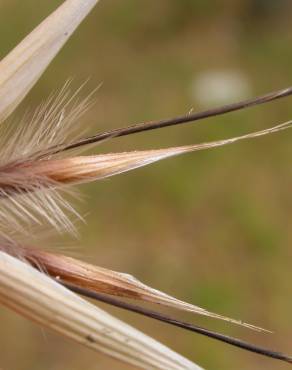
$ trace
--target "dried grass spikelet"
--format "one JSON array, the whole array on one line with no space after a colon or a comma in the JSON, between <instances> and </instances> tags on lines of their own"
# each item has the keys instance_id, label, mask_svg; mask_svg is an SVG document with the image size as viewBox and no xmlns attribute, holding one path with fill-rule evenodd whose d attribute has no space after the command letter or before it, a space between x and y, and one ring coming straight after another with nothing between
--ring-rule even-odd
<instances>
[{"instance_id":1,"label":"dried grass spikelet","mask_svg":"<svg viewBox=\"0 0 292 370\"><path fill-rule=\"evenodd\" d=\"M76 139L76 129L80 116L91 104L91 98L80 100L77 93L71 95L68 82L59 92L52 95L29 119L26 115L18 130L12 131L4 122L0 129L1 150L0 155L0 303L42 325L91 348L141 368L162 369L200 369L196 365L145 335L107 314L65 288L62 284L70 284L96 292L150 302L230 321L254 329L258 328L208 311L202 308L181 301L147 286L127 275L90 265L67 257L29 248L17 242L17 234L31 233L32 226L41 225L47 222L60 232L67 231L73 232L74 228L67 212L77 214L72 207L63 197L63 192L70 192L70 185L102 179L141 167L173 156L204 149L212 148L284 130L292 126L289 122L264 130L234 138L212 142L164 149L85 156L77 155L69 150L96 141L91 139ZM97 2L97 0L66 0L62 5L0 62L0 122L7 118L27 93L74 30ZM290 94L291 88L269 96L270 100ZM270 357L282 359L273 353ZM136 125L131 132L138 132ZM57 282L48 277L59 278Z\"/></svg>"},{"instance_id":2,"label":"dried grass spikelet","mask_svg":"<svg viewBox=\"0 0 292 370\"><path fill-rule=\"evenodd\" d=\"M93 292L102 293L136 300L140 302L148 302L185 311L223 320L255 330L264 331L264 329L210 312L202 308L177 299L165 293L150 287L144 284L131 275L110 270L89 264L73 258L40 250L36 248L32 248L17 246L17 255L38 268L43 269L52 277L57 277L58 281L71 284L77 287L88 289ZM15 253L12 246L3 245L2 249L4 249L11 254Z\"/></svg>"},{"instance_id":3,"label":"dried grass spikelet","mask_svg":"<svg viewBox=\"0 0 292 370\"><path fill-rule=\"evenodd\" d=\"M233 138L199 144L155 150L139 151L88 156L71 157L63 159L38 161L30 163L25 167L30 173L32 178L35 177L46 178L52 181L57 186L93 181L105 178L145 166L158 161L175 156L196 151L222 146L236 142L240 140L250 139L281 131L291 127L292 121L289 121L271 128Z\"/></svg>"}]
</instances>

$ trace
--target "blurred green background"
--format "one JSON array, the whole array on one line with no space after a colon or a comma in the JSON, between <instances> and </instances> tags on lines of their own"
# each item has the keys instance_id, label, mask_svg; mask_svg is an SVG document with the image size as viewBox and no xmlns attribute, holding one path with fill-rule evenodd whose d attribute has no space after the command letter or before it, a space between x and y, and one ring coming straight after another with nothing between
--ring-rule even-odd
<instances>
[{"instance_id":1,"label":"blurred green background","mask_svg":"<svg viewBox=\"0 0 292 370\"><path fill-rule=\"evenodd\" d=\"M210 319L175 312L177 317L257 343L292 353L291 246L292 179L291 164L291 131L281 133L218 149L191 154L96 183L80 187L84 200L76 205L78 210L86 216L87 225L80 225L80 241L71 240L70 245L74 246L73 255L104 267L132 274L146 283L182 299L216 312L262 326L276 332L272 335L259 334ZM92 89L102 82L95 107L85 115L82 125L91 133L142 121L169 117L220 104L221 97L230 102L246 96L250 97L290 85L292 80L292 64L291 1L277 0L162 0L158 1L108 0L100 3L71 39L24 102L17 115L27 106L33 107L72 76L77 87L89 77L88 90ZM126 369L131 368L68 341L57 335L47 332L1 307L0 367L6 370L67 370ZM271 126L292 118L291 97L278 102L194 124L114 140L98 147L95 152L118 151L181 145L228 137ZM111 312L210 370L225 370L288 369L288 365L262 358L194 334L115 309L102 306ZM0 0L0 52L2 57L62 1ZM218 80L214 87L212 76Z\"/></svg>"}]
</instances>

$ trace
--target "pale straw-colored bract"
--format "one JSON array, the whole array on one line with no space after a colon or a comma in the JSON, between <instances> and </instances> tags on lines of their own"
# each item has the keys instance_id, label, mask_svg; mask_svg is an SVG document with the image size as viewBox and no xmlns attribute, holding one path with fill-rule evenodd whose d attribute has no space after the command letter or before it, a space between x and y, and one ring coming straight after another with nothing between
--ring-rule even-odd
<instances>
[{"instance_id":1,"label":"pale straw-colored bract","mask_svg":"<svg viewBox=\"0 0 292 370\"><path fill-rule=\"evenodd\" d=\"M42 225L47 222L60 232L74 229L67 212L76 214L70 204L62 196L62 191L70 191L70 185L102 179L147 165L163 159L189 152L221 146L283 130L291 126L290 122L268 129L234 138L212 142L164 149L85 156L76 155L70 151L62 152L62 145L67 145L74 139L78 120L91 103L89 98L79 100L76 93L70 94L68 84L39 107L34 114L25 116L16 130L11 130L4 121L23 99L79 24L95 5L98 0L66 0L57 10L44 21L7 56L0 63L0 120L2 124L0 130L1 143L0 156L0 233L2 237L0 243L0 302L26 317L44 326L93 349L145 369L199 369L199 367L161 344L104 312L73 293L41 271L37 271L35 267L43 264L48 274L54 277L59 276L63 282L79 282L80 286L90 286L94 291L155 303L222 319L256 329L256 327L233 320L181 301L147 286L129 276L90 265L62 256L38 253L31 248L19 246L19 255L14 252L18 250L17 237L36 225ZM14 253L9 255L12 243Z\"/></svg>"},{"instance_id":2,"label":"pale straw-colored bract","mask_svg":"<svg viewBox=\"0 0 292 370\"><path fill-rule=\"evenodd\" d=\"M138 331L82 299L44 274L39 272L27 264L0 251L0 302L43 326L48 327L67 337L96 350L101 351L111 356L140 367L147 369L152 368L174 370L190 369L199 370L200 368L156 341Z\"/></svg>"}]
</instances>

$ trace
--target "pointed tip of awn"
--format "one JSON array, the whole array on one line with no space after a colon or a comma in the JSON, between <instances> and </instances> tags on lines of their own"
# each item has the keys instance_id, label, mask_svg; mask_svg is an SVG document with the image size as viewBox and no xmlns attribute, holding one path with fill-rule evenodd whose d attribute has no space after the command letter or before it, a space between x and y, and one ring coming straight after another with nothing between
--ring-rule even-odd
<instances>
[{"instance_id":1,"label":"pointed tip of awn","mask_svg":"<svg viewBox=\"0 0 292 370\"><path fill-rule=\"evenodd\" d=\"M209 317L222 320L227 322L245 327L256 331L263 332L271 333L270 331L260 327L247 323L246 323L241 320L234 319L215 313L209 311L196 305L191 304L180 300L176 298L158 290L152 288L142 283L138 280L132 276L127 274L123 274L125 278L132 282L138 289L140 288L141 292L140 294L147 300L151 302L163 305L177 309L190 312Z\"/></svg>"}]
</instances>

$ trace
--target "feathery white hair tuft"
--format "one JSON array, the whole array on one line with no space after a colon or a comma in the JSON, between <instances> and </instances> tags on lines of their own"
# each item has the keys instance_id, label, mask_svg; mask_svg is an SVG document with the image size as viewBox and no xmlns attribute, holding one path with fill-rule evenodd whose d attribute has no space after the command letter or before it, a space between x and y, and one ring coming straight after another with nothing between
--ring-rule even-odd
<instances>
[{"instance_id":1,"label":"feathery white hair tuft","mask_svg":"<svg viewBox=\"0 0 292 370\"><path fill-rule=\"evenodd\" d=\"M68 215L73 213L75 217L80 217L71 205L63 196L64 191L68 194L75 194L71 189L57 190L53 180L45 176L39 176L31 173L30 168L27 164L36 161L42 161L42 157L47 159L52 156L49 149L55 146L59 147L80 137L80 118L89 107L93 104L92 93L84 99L79 99L79 94L84 84L73 93L70 89L71 81L67 81L61 89L53 94L45 101L39 107L32 115L25 114L17 128L7 128L4 123L0 128L0 234L9 235L26 234L29 230L29 225L33 224L40 225L49 223L60 232L76 233L75 228Z\"/></svg>"}]
</instances>

